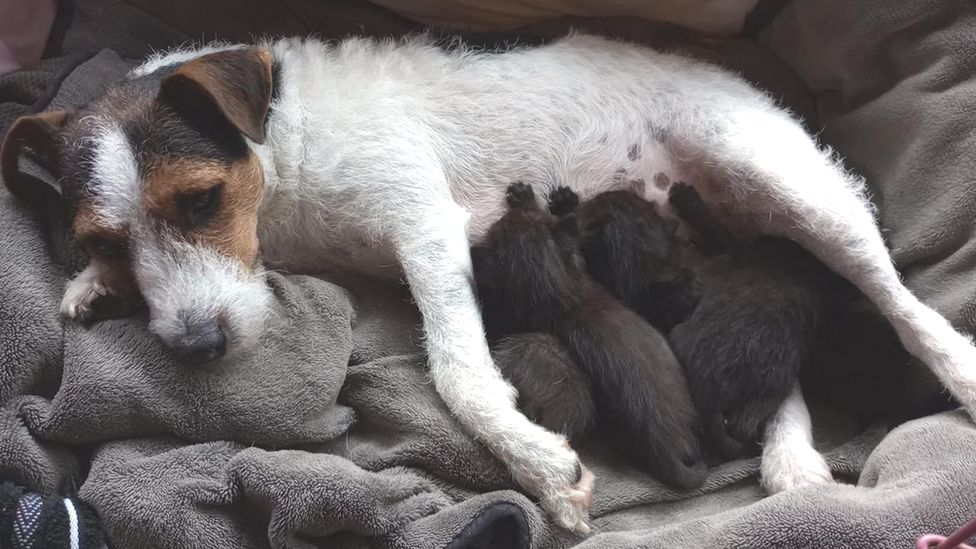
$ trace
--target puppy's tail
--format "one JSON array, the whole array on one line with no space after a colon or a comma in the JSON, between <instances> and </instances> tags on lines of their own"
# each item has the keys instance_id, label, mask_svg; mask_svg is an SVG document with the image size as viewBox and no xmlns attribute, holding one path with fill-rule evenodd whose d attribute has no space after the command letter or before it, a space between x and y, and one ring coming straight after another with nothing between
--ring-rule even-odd
<instances>
[{"instance_id":1,"label":"puppy's tail","mask_svg":"<svg viewBox=\"0 0 976 549\"><path fill-rule=\"evenodd\" d=\"M693 405L682 369L663 336L639 316L608 296L578 314L568 315L560 335L579 366L589 374L593 382L598 409L606 424L613 425L625 444L631 447L637 459L669 485L686 490L700 487L708 474L699 440L701 429L697 411Z\"/></svg>"}]
</instances>

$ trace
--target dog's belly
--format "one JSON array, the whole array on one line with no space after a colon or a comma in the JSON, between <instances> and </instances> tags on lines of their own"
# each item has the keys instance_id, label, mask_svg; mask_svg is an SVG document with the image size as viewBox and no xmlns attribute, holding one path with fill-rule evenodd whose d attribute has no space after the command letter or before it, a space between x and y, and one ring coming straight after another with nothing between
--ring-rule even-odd
<instances>
[{"instance_id":1,"label":"dog's belly","mask_svg":"<svg viewBox=\"0 0 976 549\"><path fill-rule=\"evenodd\" d=\"M531 182L541 203L545 204L548 194L557 187L568 186L576 192L583 202L601 193L614 190L633 190L646 200L656 203L662 215L676 217L668 200L668 191L673 183L680 181L693 185L714 209L723 209L722 188L706 170L690 165L680 165L669 158L662 144L653 140L616 140L630 144L577 156L567 155L563 161L532 169L531 165L508 170L509 175L494 175L484 177L481 183L451 181L455 198L471 215L469 226L469 238L474 243L479 242L487 233L489 227L506 212L505 191L513 181Z\"/></svg>"}]
</instances>

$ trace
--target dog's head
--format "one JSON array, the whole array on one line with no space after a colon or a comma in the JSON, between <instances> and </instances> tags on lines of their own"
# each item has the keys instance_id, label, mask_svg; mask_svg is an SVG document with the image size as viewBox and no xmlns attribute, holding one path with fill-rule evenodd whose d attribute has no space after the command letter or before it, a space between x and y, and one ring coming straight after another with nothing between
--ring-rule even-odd
<instances>
[{"instance_id":1,"label":"dog's head","mask_svg":"<svg viewBox=\"0 0 976 549\"><path fill-rule=\"evenodd\" d=\"M150 329L179 356L194 362L222 356L225 348L245 344L259 335L271 296L261 270L257 232L257 217L264 184L262 166L247 141L265 142L265 119L273 93L271 53L254 47L214 52L127 79L111 87L84 108L66 112L51 112L19 118L9 131L3 145L3 177L10 191L23 200L36 200L53 194L37 181L19 177L17 162L24 147L44 157L59 183L58 192L73 220L72 233L115 292L140 292L150 311Z\"/></svg>"}]
</instances>

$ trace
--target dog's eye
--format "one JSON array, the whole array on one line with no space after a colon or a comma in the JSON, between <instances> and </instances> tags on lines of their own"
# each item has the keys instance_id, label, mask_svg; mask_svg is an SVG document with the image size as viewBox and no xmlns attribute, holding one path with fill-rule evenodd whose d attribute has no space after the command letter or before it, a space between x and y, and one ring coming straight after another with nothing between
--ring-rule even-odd
<instances>
[{"instance_id":1,"label":"dog's eye","mask_svg":"<svg viewBox=\"0 0 976 549\"><path fill-rule=\"evenodd\" d=\"M123 259L127 256L125 247L121 242L100 238L90 241L86 246L89 252L99 257L110 260L118 260Z\"/></svg>"},{"instance_id":2,"label":"dog's eye","mask_svg":"<svg viewBox=\"0 0 976 549\"><path fill-rule=\"evenodd\" d=\"M219 209L222 184L218 184L206 190L187 194L182 196L179 200L179 208L188 225L195 226L205 223Z\"/></svg>"}]
</instances>

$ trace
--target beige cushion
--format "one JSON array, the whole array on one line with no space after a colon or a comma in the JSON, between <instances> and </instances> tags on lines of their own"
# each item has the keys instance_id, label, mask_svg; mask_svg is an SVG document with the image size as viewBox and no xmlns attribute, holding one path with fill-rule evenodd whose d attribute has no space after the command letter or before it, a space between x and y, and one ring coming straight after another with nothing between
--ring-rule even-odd
<instances>
[{"instance_id":1,"label":"beige cushion","mask_svg":"<svg viewBox=\"0 0 976 549\"><path fill-rule=\"evenodd\" d=\"M377 4L382 5L404 16L425 24L454 29L473 30L507 30L549 19L566 16L624 16L671 23L716 36L736 34L741 30L745 17L756 5L758 0L372 0Z\"/></svg>"}]
</instances>

